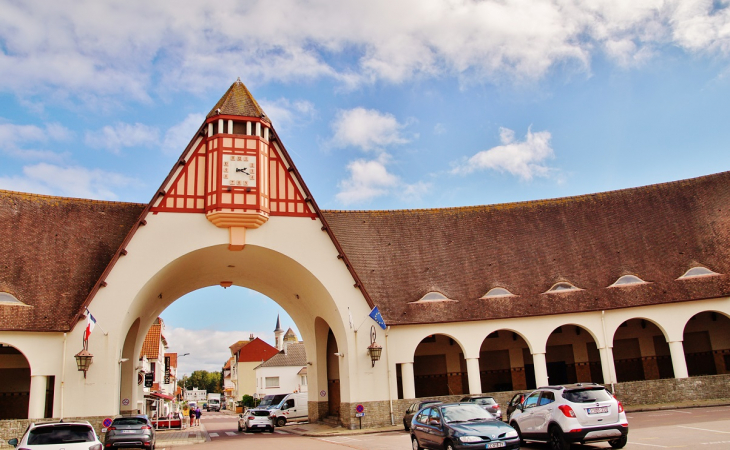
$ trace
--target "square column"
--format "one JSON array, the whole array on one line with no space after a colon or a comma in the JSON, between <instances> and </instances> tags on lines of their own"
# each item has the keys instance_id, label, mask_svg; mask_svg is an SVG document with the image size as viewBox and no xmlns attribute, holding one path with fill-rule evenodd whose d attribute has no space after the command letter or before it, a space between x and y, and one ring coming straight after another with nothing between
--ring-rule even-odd
<instances>
[{"instance_id":1,"label":"square column","mask_svg":"<svg viewBox=\"0 0 730 450\"><path fill-rule=\"evenodd\" d=\"M546 386L550 384L549 383L546 362L546 357L545 353L532 353L535 375L536 387Z\"/></svg>"},{"instance_id":2,"label":"square column","mask_svg":"<svg viewBox=\"0 0 730 450\"><path fill-rule=\"evenodd\" d=\"M469 389L469 394L476 394L481 393L481 380L479 364L479 358L467 358L466 361L467 372Z\"/></svg>"},{"instance_id":3,"label":"square column","mask_svg":"<svg viewBox=\"0 0 730 450\"><path fill-rule=\"evenodd\" d=\"M46 376L31 376L30 383L29 405L28 416L29 419L39 419L45 417L45 408L48 377Z\"/></svg>"}]
</instances>

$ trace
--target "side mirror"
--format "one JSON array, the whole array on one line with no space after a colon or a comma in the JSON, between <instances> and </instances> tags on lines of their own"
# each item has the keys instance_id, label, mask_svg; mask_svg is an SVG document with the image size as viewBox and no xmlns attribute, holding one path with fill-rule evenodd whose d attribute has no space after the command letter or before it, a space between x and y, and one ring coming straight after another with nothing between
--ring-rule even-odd
<instances>
[{"instance_id":1,"label":"side mirror","mask_svg":"<svg viewBox=\"0 0 730 450\"><path fill-rule=\"evenodd\" d=\"M7 441L10 446L16 447L17 446L19 441L18 440L17 438L14 438Z\"/></svg>"},{"instance_id":2,"label":"side mirror","mask_svg":"<svg viewBox=\"0 0 730 450\"><path fill-rule=\"evenodd\" d=\"M440 421L436 419L431 419L429 422L430 425L433 426L438 426L440 425Z\"/></svg>"}]
</instances>

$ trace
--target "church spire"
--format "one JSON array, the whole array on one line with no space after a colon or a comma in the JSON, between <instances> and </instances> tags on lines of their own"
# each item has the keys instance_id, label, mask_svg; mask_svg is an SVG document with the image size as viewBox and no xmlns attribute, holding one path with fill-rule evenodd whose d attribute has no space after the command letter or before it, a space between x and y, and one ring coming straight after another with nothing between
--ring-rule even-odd
<instances>
[{"instance_id":1,"label":"church spire","mask_svg":"<svg viewBox=\"0 0 730 450\"><path fill-rule=\"evenodd\" d=\"M274 331L275 335L275 346L279 351L283 350L284 346L283 338L284 332L281 328L280 323L280 318L278 314L277 317L276 327Z\"/></svg>"},{"instance_id":2,"label":"church spire","mask_svg":"<svg viewBox=\"0 0 730 450\"><path fill-rule=\"evenodd\" d=\"M211 118L220 115L250 117L260 119L265 122L270 123L269 119L266 115L263 110L243 83L242 83L239 77L230 87L211 110L206 117Z\"/></svg>"}]
</instances>

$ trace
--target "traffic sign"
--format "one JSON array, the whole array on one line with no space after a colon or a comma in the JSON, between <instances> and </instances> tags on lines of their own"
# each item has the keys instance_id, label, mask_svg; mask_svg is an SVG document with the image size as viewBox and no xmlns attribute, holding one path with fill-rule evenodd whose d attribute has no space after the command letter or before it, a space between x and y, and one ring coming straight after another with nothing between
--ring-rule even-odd
<instances>
[{"instance_id":1,"label":"traffic sign","mask_svg":"<svg viewBox=\"0 0 730 450\"><path fill-rule=\"evenodd\" d=\"M356 412L359 413L364 413L364 406L362 404L358 404L356 407Z\"/></svg>"},{"instance_id":2,"label":"traffic sign","mask_svg":"<svg viewBox=\"0 0 730 450\"><path fill-rule=\"evenodd\" d=\"M112 419L110 418L105 418L103 422L103 426L104 428L108 428L112 423Z\"/></svg>"}]
</instances>

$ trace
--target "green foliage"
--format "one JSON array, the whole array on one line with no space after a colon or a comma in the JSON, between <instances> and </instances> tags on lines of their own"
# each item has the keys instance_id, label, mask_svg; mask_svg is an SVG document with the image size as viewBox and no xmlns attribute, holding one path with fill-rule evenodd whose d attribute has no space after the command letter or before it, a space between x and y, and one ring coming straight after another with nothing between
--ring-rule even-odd
<instances>
[{"instance_id":1,"label":"green foliage","mask_svg":"<svg viewBox=\"0 0 730 450\"><path fill-rule=\"evenodd\" d=\"M258 403L252 396L248 395L243 395L240 406L253 407Z\"/></svg>"},{"instance_id":2,"label":"green foliage","mask_svg":"<svg viewBox=\"0 0 730 450\"><path fill-rule=\"evenodd\" d=\"M207 391L207 393L221 393L221 372L208 372L204 370L196 370L191 375L186 377L182 380L178 381L178 385L188 390L192 390L194 388Z\"/></svg>"}]
</instances>

